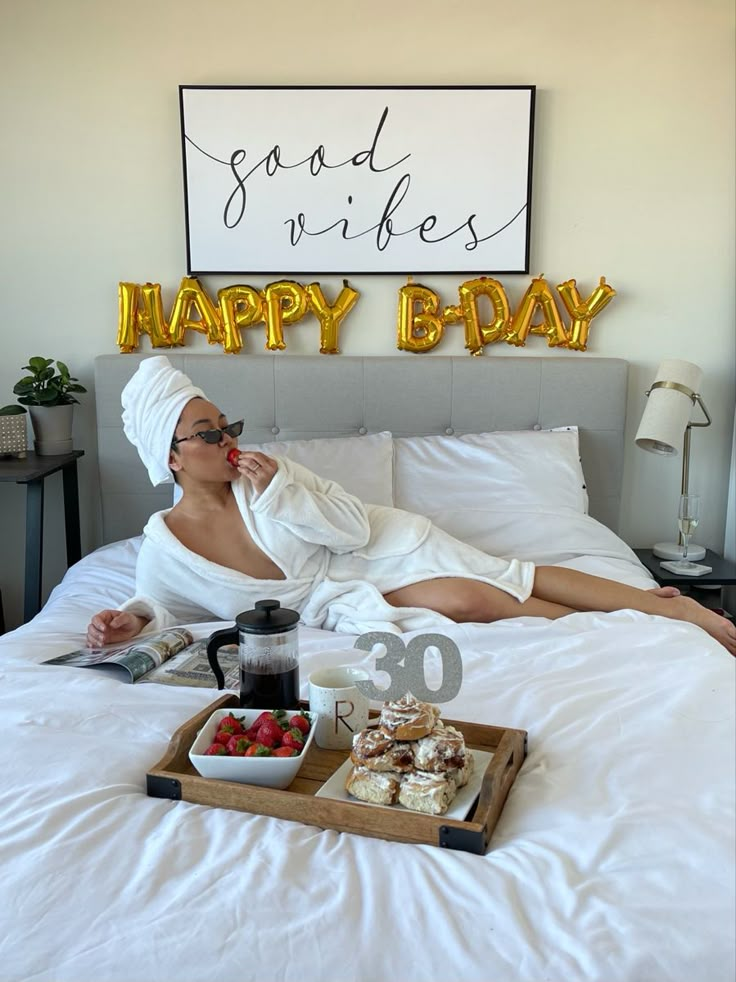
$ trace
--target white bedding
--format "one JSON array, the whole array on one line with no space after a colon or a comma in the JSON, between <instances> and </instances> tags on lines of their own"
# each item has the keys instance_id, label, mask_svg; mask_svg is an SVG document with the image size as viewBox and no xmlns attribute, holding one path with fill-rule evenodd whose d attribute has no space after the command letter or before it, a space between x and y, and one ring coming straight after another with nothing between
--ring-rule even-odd
<instances>
[{"instance_id":1,"label":"white bedding","mask_svg":"<svg viewBox=\"0 0 736 982\"><path fill-rule=\"evenodd\" d=\"M0 711L3 722L0 857L0 978L5 982L125 982L231 980L461 982L661 982L734 982L734 659L698 628L632 612L576 614L554 622L526 617L490 625L455 625L445 630L463 652L465 684L443 716L527 729L530 747L485 856L386 842L228 810L146 797L145 773L163 755L173 730L219 695L215 690L123 684L90 671L38 664L81 644L89 613L131 595L137 539L99 549L72 568L35 621L0 639ZM652 582L620 540L589 525L591 554L544 557L645 587ZM375 657L352 648L355 637L303 629L300 636L303 696L308 673L317 665L349 661L373 669ZM215 625L199 624L194 633L205 636Z\"/></svg>"}]
</instances>

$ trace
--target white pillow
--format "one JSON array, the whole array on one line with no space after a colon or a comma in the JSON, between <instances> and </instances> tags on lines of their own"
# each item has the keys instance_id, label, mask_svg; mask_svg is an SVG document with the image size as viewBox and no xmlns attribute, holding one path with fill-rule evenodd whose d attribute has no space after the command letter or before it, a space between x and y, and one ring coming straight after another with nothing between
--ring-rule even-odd
<instances>
[{"instance_id":1,"label":"white pillow","mask_svg":"<svg viewBox=\"0 0 736 982\"><path fill-rule=\"evenodd\" d=\"M580 457L577 427L563 427L552 430L496 432L464 435L396 438L394 442L394 500L396 507L426 515L476 509L506 512L558 512L581 514L587 513L588 499Z\"/></svg>"},{"instance_id":2,"label":"white pillow","mask_svg":"<svg viewBox=\"0 0 736 982\"><path fill-rule=\"evenodd\" d=\"M639 565L634 553L614 532L590 516L566 510L522 511L477 508L469 509L438 510L430 516L434 524L460 540L494 556L532 561L538 565L550 565L576 559L582 556L615 559L631 569Z\"/></svg>"},{"instance_id":3,"label":"white pillow","mask_svg":"<svg viewBox=\"0 0 736 982\"><path fill-rule=\"evenodd\" d=\"M572 560L580 556L608 557L628 568L637 561L630 548L611 531L587 514L588 499L580 457L577 427L562 427L551 430L498 432L466 435L401 438L394 439L394 505L429 516L433 523L460 540L491 554L549 564Z\"/></svg>"},{"instance_id":4,"label":"white pillow","mask_svg":"<svg viewBox=\"0 0 736 982\"><path fill-rule=\"evenodd\" d=\"M260 451L268 455L284 456L308 468L320 476L337 482L347 491L366 503L393 506L393 441L390 431L359 436L276 441L259 444L239 444L240 449ZM180 496L179 487L174 485L174 505Z\"/></svg>"}]
</instances>

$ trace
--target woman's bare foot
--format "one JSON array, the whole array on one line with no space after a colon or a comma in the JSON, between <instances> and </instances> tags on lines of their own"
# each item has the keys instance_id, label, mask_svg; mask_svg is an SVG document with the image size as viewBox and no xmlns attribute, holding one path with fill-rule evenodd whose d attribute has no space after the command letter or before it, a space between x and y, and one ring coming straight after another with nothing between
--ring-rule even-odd
<instances>
[{"instance_id":1,"label":"woman's bare foot","mask_svg":"<svg viewBox=\"0 0 736 982\"><path fill-rule=\"evenodd\" d=\"M732 621L703 606L691 598L681 596L672 599L672 610L675 617L699 626L725 647L732 655L736 656L736 626Z\"/></svg>"},{"instance_id":2,"label":"woman's bare foot","mask_svg":"<svg viewBox=\"0 0 736 982\"><path fill-rule=\"evenodd\" d=\"M680 595L680 591L677 587L671 586L666 586L662 587L651 588L648 592L663 598L672 598Z\"/></svg>"}]
</instances>

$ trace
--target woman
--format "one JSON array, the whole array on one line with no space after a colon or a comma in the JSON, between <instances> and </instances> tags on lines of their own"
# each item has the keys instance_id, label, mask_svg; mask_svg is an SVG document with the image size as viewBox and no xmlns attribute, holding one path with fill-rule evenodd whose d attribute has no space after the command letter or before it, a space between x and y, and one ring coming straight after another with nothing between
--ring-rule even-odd
<instances>
[{"instance_id":1,"label":"woman","mask_svg":"<svg viewBox=\"0 0 736 982\"><path fill-rule=\"evenodd\" d=\"M242 430L242 422L230 424L214 404L162 355L144 360L122 394L124 430L137 448L154 484L177 480L183 496L172 509L154 514L146 527L136 569L136 595L118 610L102 610L91 619L86 642L93 646L126 641L144 630L158 630L174 624L233 617L267 595L299 611L305 625L353 633L375 630L403 631L430 628L449 622L488 622L516 616L561 617L576 611L631 609L697 624L736 655L736 628L727 620L669 588L646 591L565 568L495 558L454 540L422 517L388 507L365 505L334 482L326 481L296 463L257 452L241 451L235 468L227 458Z\"/></svg>"}]
</instances>

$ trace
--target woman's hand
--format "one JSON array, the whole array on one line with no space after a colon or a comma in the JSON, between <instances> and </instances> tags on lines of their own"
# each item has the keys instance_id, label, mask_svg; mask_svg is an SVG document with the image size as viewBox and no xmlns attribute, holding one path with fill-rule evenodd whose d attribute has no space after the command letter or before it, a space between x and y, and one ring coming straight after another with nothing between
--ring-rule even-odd
<instances>
[{"instance_id":1,"label":"woman's hand","mask_svg":"<svg viewBox=\"0 0 736 982\"><path fill-rule=\"evenodd\" d=\"M87 629L86 643L88 647L99 647L128 641L142 631L150 619L131 613L117 610L105 609L94 615Z\"/></svg>"},{"instance_id":2,"label":"woman's hand","mask_svg":"<svg viewBox=\"0 0 736 982\"><path fill-rule=\"evenodd\" d=\"M240 474L250 481L255 490L260 493L264 491L271 482L278 469L278 464L276 460L260 452L252 451L242 451L238 463L238 469Z\"/></svg>"}]
</instances>

